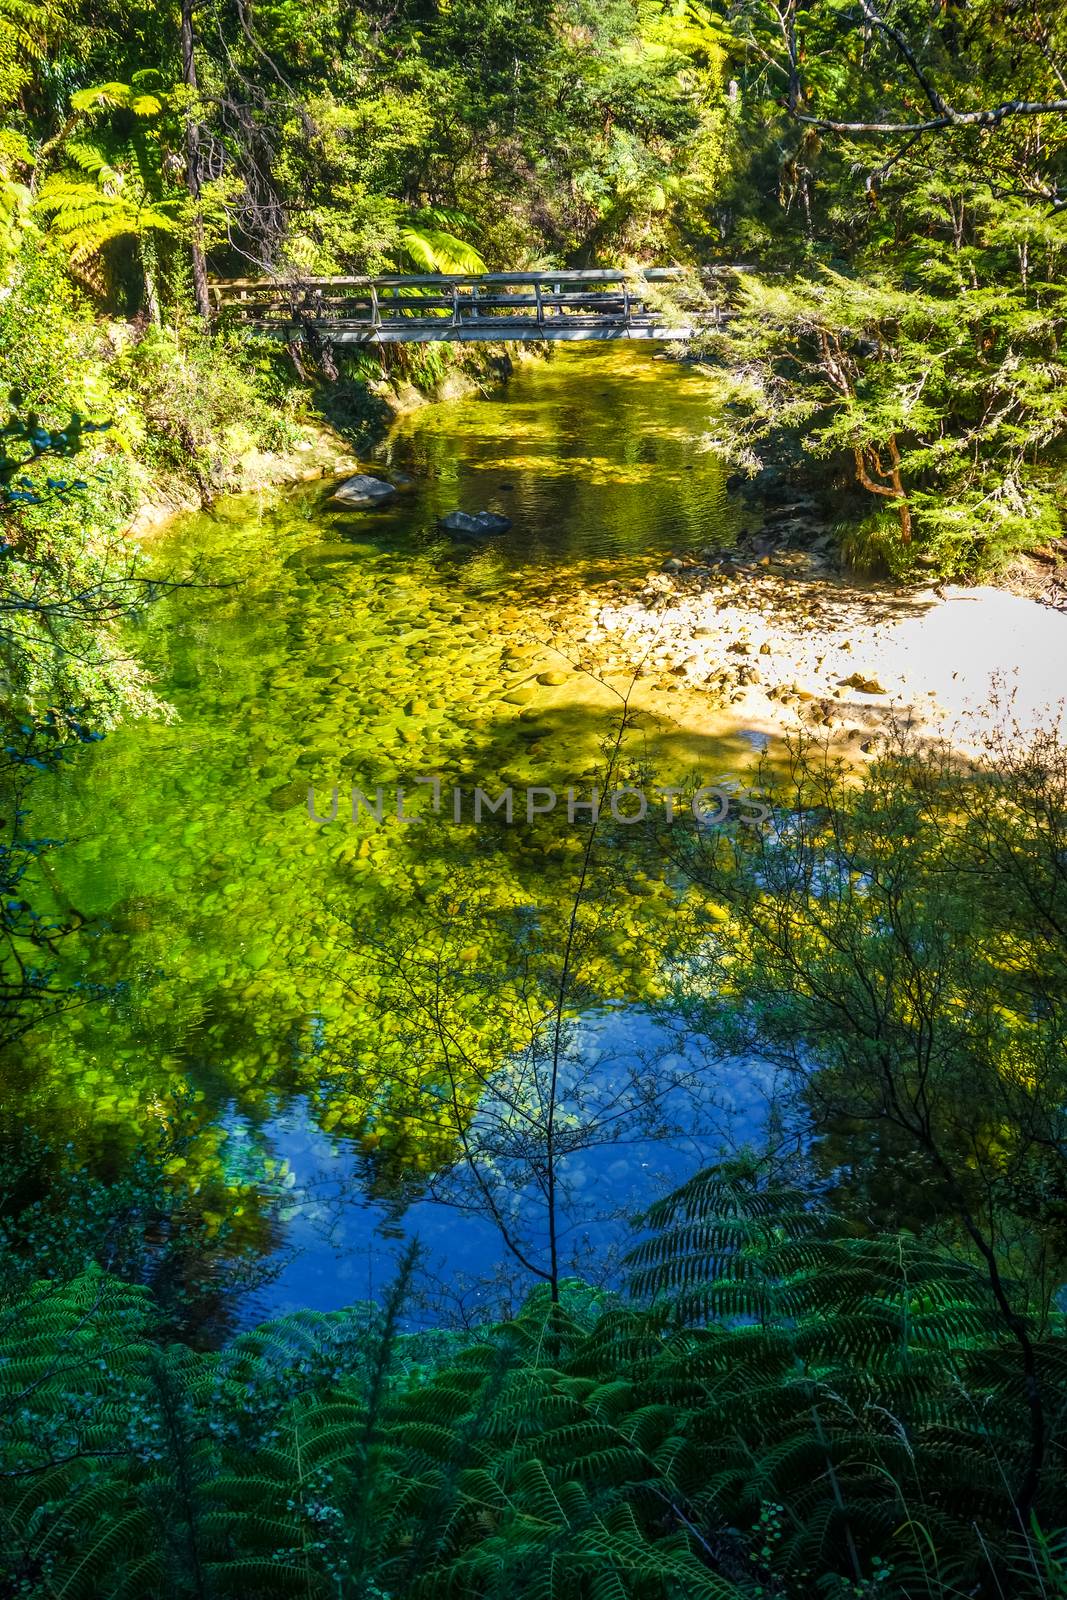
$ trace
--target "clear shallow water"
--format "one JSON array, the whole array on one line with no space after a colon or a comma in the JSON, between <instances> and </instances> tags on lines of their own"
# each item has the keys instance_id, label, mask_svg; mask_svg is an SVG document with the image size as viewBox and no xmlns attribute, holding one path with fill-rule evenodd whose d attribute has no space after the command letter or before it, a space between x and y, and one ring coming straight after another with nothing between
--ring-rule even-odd
<instances>
[{"instance_id":1,"label":"clear shallow water","mask_svg":"<svg viewBox=\"0 0 1067 1600\"><path fill-rule=\"evenodd\" d=\"M329 484L307 484L272 502L236 498L172 528L152 549L157 570L200 574L217 586L183 590L156 606L135 634L175 720L123 727L39 790L35 822L66 842L52 860L52 893L87 919L64 958L88 999L4 1065L5 1100L30 1125L70 1143L76 1160L114 1164L137 1143L175 1134L167 1170L200 1228L273 1263L281 1276L231 1310L241 1321L289 1305L339 1306L380 1281L391 1239L415 1230L426 1236L446 1279L496 1277L502 1249L493 1225L425 1198L456 1146L419 1101L440 1069L440 1035L428 1037L422 998L400 1007L388 963L449 976L462 1039L504 1062L524 1043L516 1022L517 928L540 920L550 965L554 917L568 900L576 842L552 818L536 828L463 829L431 817L412 827L339 820L320 827L306 813L309 781L327 809L330 785L389 786L435 772L447 783L567 783L591 772L612 725L611 703L554 651L544 623L548 597L644 571L671 550L733 539L720 462L698 449L712 402L704 378L637 349L570 349L545 366L521 368L503 394L428 408L403 419L367 465L411 480L387 510L341 514L327 504ZM728 1098L744 1133L754 1129L762 1088L708 1082L705 1068L698 1092L672 1110L672 1126L691 1130L679 1145L627 1137L569 1162L577 1260L611 1242L607 1216L647 1199L650 1175L676 1175L723 1143L714 1116ZM596 1037L597 1060L670 1060L677 1053L644 1017L653 951L671 917L670 894L648 878L636 888L605 887L619 922L589 947L588 1015L574 1057ZM480 553L440 540L435 519L454 507L506 510L513 531ZM538 1246L537 1198L502 1155L497 1165ZM484 1085L463 1085L464 1117L486 1116ZM542 668L557 669L563 683L538 685ZM578 1192L597 1193L596 1218Z\"/></svg>"}]
</instances>

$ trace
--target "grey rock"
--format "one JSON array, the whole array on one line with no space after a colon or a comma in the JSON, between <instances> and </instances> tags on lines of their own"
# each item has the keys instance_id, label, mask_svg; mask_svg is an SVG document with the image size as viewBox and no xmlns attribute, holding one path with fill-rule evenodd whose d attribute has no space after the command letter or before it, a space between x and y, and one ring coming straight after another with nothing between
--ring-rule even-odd
<instances>
[{"instance_id":1,"label":"grey rock","mask_svg":"<svg viewBox=\"0 0 1067 1600\"><path fill-rule=\"evenodd\" d=\"M802 496L789 503L777 505L773 510L768 513L768 520L776 522L799 517L805 520L817 510L815 502L811 497Z\"/></svg>"},{"instance_id":2,"label":"grey rock","mask_svg":"<svg viewBox=\"0 0 1067 1600\"><path fill-rule=\"evenodd\" d=\"M308 784L301 780L296 780L277 787L267 796L267 803L272 810L279 811L287 810L305 802L308 790Z\"/></svg>"},{"instance_id":3,"label":"grey rock","mask_svg":"<svg viewBox=\"0 0 1067 1600\"><path fill-rule=\"evenodd\" d=\"M358 474L344 481L334 492L331 498L333 503L349 509L365 509L385 504L395 496L397 492L394 486L382 480L363 474Z\"/></svg>"},{"instance_id":4,"label":"grey rock","mask_svg":"<svg viewBox=\"0 0 1067 1600\"><path fill-rule=\"evenodd\" d=\"M474 514L456 510L439 519L439 526L442 530L460 538L485 538L500 535L507 532L512 524L508 517L487 511L481 511Z\"/></svg>"}]
</instances>

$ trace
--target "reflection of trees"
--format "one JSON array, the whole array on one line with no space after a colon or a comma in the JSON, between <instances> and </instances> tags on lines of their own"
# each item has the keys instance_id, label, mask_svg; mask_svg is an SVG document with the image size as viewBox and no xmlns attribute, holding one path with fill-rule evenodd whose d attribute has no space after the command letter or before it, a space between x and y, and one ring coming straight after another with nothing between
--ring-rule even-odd
<instances>
[{"instance_id":1,"label":"reflection of trees","mask_svg":"<svg viewBox=\"0 0 1067 1600\"><path fill-rule=\"evenodd\" d=\"M82 921L75 908L57 905L45 910L32 882L38 875L48 876L47 856L57 841L33 835L28 822L28 794L34 776L56 765L69 742L85 735L77 720L50 713L42 720L24 723L9 731L0 762L0 792L3 796L3 832L0 836L0 1048L10 1047L30 1030L74 1003L79 996L61 976L59 964L60 945Z\"/></svg>"},{"instance_id":2,"label":"reflection of trees","mask_svg":"<svg viewBox=\"0 0 1067 1600\"><path fill-rule=\"evenodd\" d=\"M558 1297L566 1261L564 1237L572 1211L569 1178L571 1161L596 1148L665 1132L670 1102L692 1086L692 1063L668 1070L666 1047L652 1061L597 1048L581 1019L619 1000L645 998L655 988L669 933L671 898L634 900L637 863L625 828L612 823L606 802L603 810L569 832L557 821L541 834L544 849L563 844L561 862L543 876L532 901L507 874L508 859L484 855L477 866L458 860L450 880L387 932L374 923L356 923L376 1000L376 1023L401 1071L384 1070L380 1054L354 1038L337 1067L364 1105L372 1135L396 1113L437 1147L427 1188L437 1199L491 1220L511 1258ZM628 692L619 696L615 733L594 783L603 796L623 782L624 745L631 726ZM494 861L506 869L502 880L484 870Z\"/></svg>"},{"instance_id":3,"label":"reflection of trees","mask_svg":"<svg viewBox=\"0 0 1067 1600\"><path fill-rule=\"evenodd\" d=\"M718 1025L790 1064L800 1077L835 1180L862 1217L881 1200L895 1221L902 1185L913 1225L942 1235L977 1261L1018 1348L1030 1421L1030 1460L1018 1495L1023 1508L1031 1503L1045 1448L1046 1414L1023 1312L1045 1318L1065 1271L1063 1224L1067 1174L1067 751L1050 732L1025 740L1017 734L992 737L981 762L967 767L943 749L923 750L907 739L875 765L859 790L818 750L797 750L791 787L779 790L778 831L694 850L685 867L730 915L696 955L710 1000L688 1006L701 1025Z\"/></svg>"},{"instance_id":4,"label":"reflection of trees","mask_svg":"<svg viewBox=\"0 0 1067 1600\"><path fill-rule=\"evenodd\" d=\"M206 1209L239 1218L238 1232L266 1234L255 1203L226 1183L225 1142L210 1131L229 1113L246 1120L264 1157L263 1127L286 1096L299 1096L325 1131L360 1145L376 1193L398 1192L406 1174L427 1175L448 1155L441 1138L409 1113L421 1066L381 1024L383 1000L370 964L350 946L352 922L394 935L412 951L447 903L447 885L466 870L478 876L502 915L483 975L508 972L511 915L517 907L567 901L575 864L551 818L542 832L448 830L312 828L302 808L308 775L344 781L433 769L461 778L520 769L541 781L576 782L568 750L596 751L603 714L577 706L531 722L501 704L501 655L522 623L502 626L480 576L427 557L354 541L351 520L324 527L315 489L255 523L243 508L241 539L235 542L231 509L187 529L186 556L221 585L188 604L155 607L139 624L138 651L161 664L160 681L178 710L177 723L119 730L91 763L91 787L49 785L46 805L71 845L58 860L57 882L95 924L67 950L65 974L109 994L26 1042L23 1066L3 1069L31 1120L60 1122L84 1153L132 1145L176 1100L195 1095L203 1130L199 1160L171 1175ZM665 897L630 898L619 886L619 919L602 927L595 990L638 997L647 991L646 938L625 927L667 911ZM343 1038L366 1068L359 1083L335 1070ZM572 514L572 484L552 487L560 525ZM309 545L308 511L333 544ZM586 421L556 423L555 449ZM442 466L456 459L455 438L439 441ZM407 701L425 695L430 712L407 716ZM647 537L638 518L631 537Z\"/></svg>"}]
</instances>

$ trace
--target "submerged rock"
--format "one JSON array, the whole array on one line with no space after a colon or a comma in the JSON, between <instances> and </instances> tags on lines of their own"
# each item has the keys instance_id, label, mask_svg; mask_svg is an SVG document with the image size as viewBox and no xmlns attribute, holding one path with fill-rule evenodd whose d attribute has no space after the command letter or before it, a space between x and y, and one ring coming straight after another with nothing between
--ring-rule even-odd
<instances>
[{"instance_id":1,"label":"submerged rock","mask_svg":"<svg viewBox=\"0 0 1067 1600\"><path fill-rule=\"evenodd\" d=\"M442 530L460 538L483 538L496 536L507 532L512 524L508 517L488 511L482 511L475 513L467 513L457 509L439 519L439 526Z\"/></svg>"},{"instance_id":2,"label":"submerged rock","mask_svg":"<svg viewBox=\"0 0 1067 1600\"><path fill-rule=\"evenodd\" d=\"M267 798L267 804L272 810L281 811L290 809L306 801L308 786L305 782L298 780L279 786L272 791Z\"/></svg>"},{"instance_id":3,"label":"submerged rock","mask_svg":"<svg viewBox=\"0 0 1067 1600\"><path fill-rule=\"evenodd\" d=\"M349 509L364 509L384 504L394 497L398 491L392 484L365 474L358 474L349 478L336 489L331 498L333 503Z\"/></svg>"},{"instance_id":4,"label":"submerged rock","mask_svg":"<svg viewBox=\"0 0 1067 1600\"><path fill-rule=\"evenodd\" d=\"M363 554L359 547L351 543L326 542L305 548L299 553L300 561L305 568L337 562L347 562L363 559Z\"/></svg>"}]
</instances>

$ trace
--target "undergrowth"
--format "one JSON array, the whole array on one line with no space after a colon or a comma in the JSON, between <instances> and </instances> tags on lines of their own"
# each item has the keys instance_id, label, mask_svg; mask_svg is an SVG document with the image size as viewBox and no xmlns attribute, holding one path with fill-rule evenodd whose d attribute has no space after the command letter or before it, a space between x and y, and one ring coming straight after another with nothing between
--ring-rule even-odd
<instances>
[{"instance_id":1,"label":"undergrowth","mask_svg":"<svg viewBox=\"0 0 1067 1600\"><path fill-rule=\"evenodd\" d=\"M1050 1595L1064 1592L1062 1489L1067 1346L1061 1321L1035 1345L1046 1420L1036 1491L1024 1507L1017 1494L1031 1455L1017 1342L995 1313L980 1273L905 1236L867 1237L795 1191L761 1185L748 1169L705 1172L649 1212L628 1296L607 1297L571 1283L558 1306L536 1290L516 1320L469 1335L400 1331L412 1261L405 1262L387 1304L325 1316L300 1313L243 1335L216 1355L160 1342L148 1294L97 1271L22 1292L0 1316L0 1516L6 1529L0 1593L30 1597L339 1596L400 1600L461 1596L578 1600L836 1596Z\"/></svg>"}]
</instances>

